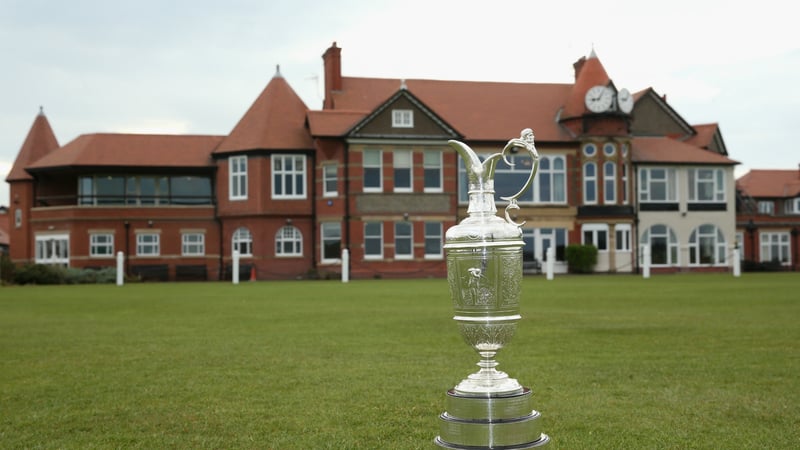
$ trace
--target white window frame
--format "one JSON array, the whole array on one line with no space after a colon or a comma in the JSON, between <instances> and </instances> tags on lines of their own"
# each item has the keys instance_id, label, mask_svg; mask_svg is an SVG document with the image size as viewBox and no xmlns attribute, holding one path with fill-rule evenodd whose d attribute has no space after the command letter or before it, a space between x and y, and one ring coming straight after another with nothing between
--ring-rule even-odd
<instances>
[{"instance_id":1,"label":"white window frame","mask_svg":"<svg viewBox=\"0 0 800 450\"><path fill-rule=\"evenodd\" d=\"M583 150L583 154L587 157L593 158L593 157L597 156L598 150L597 145L593 143L588 143L584 145Z\"/></svg>"},{"instance_id":2,"label":"white window frame","mask_svg":"<svg viewBox=\"0 0 800 450\"><path fill-rule=\"evenodd\" d=\"M393 109L392 112L392 128L414 128L414 111L409 109Z\"/></svg>"},{"instance_id":3,"label":"white window frame","mask_svg":"<svg viewBox=\"0 0 800 450\"><path fill-rule=\"evenodd\" d=\"M628 166L625 162L621 166L622 184L623 190L622 195L623 193L623 204L629 204L629 187Z\"/></svg>"},{"instance_id":4,"label":"white window frame","mask_svg":"<svg viewBox=\"0 0 800 450\"><path fill-rule=\"evenodd\" d=\"M442 241L443 233L443 224L440 222L424 222L424 237L425 241L424 250L424 259L443 259ZM428 251L435 247L438 250L435 252Z\"/></svg>"},{"instance_id":5,"label":"white window frame","mask_svg":"<svg viewBox=\"0 0 800 450\"><path fill-rule=\"evenodd\" d=\"M791 198L786 200L784 204L784 213L790 215L796 215L800 214L800 197L795 198Z\"/></svg>"},{"instance_id":6,"label":"white window frame","mask_svg":"<svg viewBox=\"0 0 800 450\"><path fill-rule=\"evenodd\" d=\"M710 265L717 266L725 265L727 258L727 249L726 242L720 228L712 224L704 224L697 227L691 232L688 245L689 249L689 266L706 266ZM703 249L703 240L711 241L712 259L711 263L699 261ZM703 231L702 229L710 227L710 232Z\"/></svg>"},{"instance_id":7,"label":"white window frame","mask_svg":"<svg viewBox=\"0 0 800 450\"><path fill-rule=\"evenodd\" d=\"M273 199L303 199L307 198L306 155L288 154L273 154L271 157L271 191ZM281 179L280 188L283 192L279 193L277 179ZM287 168L287 162L290 162L290 168ZM300 188L301 192L295 190Z\"/></svg>"},{"instance_id":8,"label":"white window frame","mask_svg":"<svg viewBox=\"0 0 800 450\"><path fill-rule=\"evenodd\" d=\"M581 228L581 237L583 245L592 245L596 247L599 252L605 252L609 251L609 228L608 224L583 224ZM605 239L603 241L605 245L604 248L600 246L601 241L600 236L604 235ZM590 242L587 242L587 232L590 236Z\"/></svg>"},{"instance_id":9,"label":"white window frame","mask_svg":"<svg viewBox=\"0 0 800 450\"><path fill-rule=\"evenodd\" d=\"M203 232L191 231L181 232L181 246L182 256L205 256L205 235Z\"/></svg>"},{"instance_id":10,"label":"white window frame","mask_svg":"<svg viewBox=\"0 0 800 450\"><path fill-rule=\"evenodd\" d=\"M395 253L395 259L400 260L409 260L414 258L414 242L413 223L405 221L403 222L396 222L394 227ZM407 253L400 253L400 249L403 243L403 242L407 243L408 251ZM405 228L407 230L401 230L401 228Z\"/></svg>"},{"instance_id":11,"label":"white window frame","mask_svg":"<svg viewBox=\"0 0 800 450\"><path fill-rule=\"evenodd\" d=\"M70 255L69 247L70 243L69 234L44 234L35 236L35 263L39 264L58 265L68 266Z\"/></svg>"},{"instance_id":12,"label":"white window frame","mask_svg":"<svg viewBox=\"0 0 800 450\"><path fill-rule=\"evenodd\" d=\"M630 252L632 247L631 246L631 236L632 228L630 224L616 224L614 228L615 228L615 252Z\"/></svg>"},{"instance_id":13,"label":"white window frame","mask_svg":"<svg viewBox=\"0 0 800 450\"><path fill-rule=\"evenodd\" d=\"M90 233L89 246L89 256L92 258L114 258L114 234L106 232L94 232Z\"/></svg>"},{"instance_id":14,"label":"white window frame","mask_svg":"<svg viewBox=\"0 0 800 450\"><path fill-rule=\"evenodd\" d=\"M382 150L374 149L365 149L362 154L362 184L363 192L383 192L383 154ZM368 169L373 170L377 170L378 176L378 186L366 186L367 179L366 174ZM371 162L367 162L367 155L377 155L377 164Z\"/></svg>"},{"instance_id":15,"label":"white window frame","mask_svg":"<svg viewBox=\"0 0 800 450\"><path fill-rule=\"evenodd\" d=\"M616 204L617 198L616 192L617 188L616 181L616 165L613 161L608 161L603 164L604 204ZM610 173L608 172L610 167Z\"/></svg>"},{"instance_id":16,"label":"white window frame","mask_svg":"<svg viewBox=\"0 0 800 450\"><path fill-rule=\"evenodd\" d=\"M393 165L394 185L393 192L406 193L413 192L413 152L410 150L395 150L393 153ZM398 175L401 173L407 173L408 179L408 186L398 186Z\"/></svg>"},{"instance_id":17,"label":"white window frame","mask_svg":"<svg viewBox=\"0 0 800 450\"><path fill-rule=\"evenodd\" d=\"M770 262L774 259L778 259L782 265L792 265L791 237L789 232L761 232L759 235L760 248L759 255L759 262ZM778 255L772 255L777 251Z\"/></svg>"},{"instance_id":18,"label":"white window frame","mask_svg":"<svg viewBox=\"0 0 800 450\"><path fill-rule=\"evenodd\" d=\"M22 209L18 208L16 208L14 214L15 228L21 228L22 224Z\"/></svg>"},{"instance_id":19,"label":"white window frame","mask_svg":"<svg viewBox=\"0 0 800 450\"><path fill-rule=\"evenodd\" d=\"M583 198L584 204L597 204L598 202L597 172L598 168L596 162L586 162L583 167ZM589 198L588 194L589 190L589 186L593 186L593 198ZM593 171L593 175L587 175L587 168L592 167Z\"/></svg>"},{"instance_id":20,"label":"white window frame","mask_svg":"<svg viewBox=\"0 0 800 450\"><path fill-rule=\"evenodd\" d=\"M678 200L678 194L677 177L675 168L657 167L651 168L640 168L638 184L639 190L639 201L643 203L676 203ZM653 186L657 183L659 184L664 183L665 199L654 199L652 194ZM657 171L664 171L664 178L653 178L653 173Z\"/></svg>"},{"instance_id":21,"label":"white window frame","mask_svg":"<svg viewBox=\"0 0 800 450\"><path fill-rule=\"evenodd\" d=\"M231 156L228 158L229 180L229 200L246 200L248 197L248 175L247 171L248 163L248 157L245 155L241 155L237 156Z\"/></svg>"},{"instance_id":22,"label":"white window frame","mask_svg":"<svg viewBox=\"0 0 800 450\"><path fill-rule=\"evenodd\" d=\"M606 157L610 157L614 155L616 151L616 146L612 143L608 142L610 143L605 143L603 146L603 153Z\"/></svg>"},{"instance_id":23,"label":"white window frame","mask_svg":"<svg viewBox=\"0 0 800 450\"><path fill-rule=\"evenodd\" d=\"M364 222L364 259L367 260L383 259L384 249L384 243L383 222ZM368 241L377 241L379 244L379 253L368 253ZM377 234L367 234L375 230L368 230L368 228L374 228L379 231Z\"/></svg>"},{"instance_id":24,"label":"white window frame","mask_svg":"<svg viewBox=\"0 0 800 450\"><path fill-rule=\"evenodd\" d=\"M423 166L424 174L423 176L424 192L429 193L439 193L443 192L443 168L442 151L436 150L426 150L423 154ZM437 185L429 184L429 174L433 174L434 172L435 174Z\"/></svg>"},{"instance_id":25,"label":"white window frame","mask_svg":"<svg viewBox=\"0 0 800 450\"><path fill-rule=\"evenodd\" d=\"M231 239L232 246L231 248L232 252L238 250L241 257L249 257L253 255L253 239L251 231L245 227L238 227L233 233Z\"/></svg>"},{"instance_id":26,"label":"white window frame","mask_svg":"<svg viewBox=\"0 0 800 450\"><path fill-rule=\"evenodd\" d=\"M157 232L136 232L136 255L139 257L156 257L160 256L160 234Z\"/></svg>"},{"instance_id":27,"label":"white window frame","mask_svg":"<svg viewBox=\"0 0 800 450\"><path fill-rule=\"evenodd\" d=\"M771 200L759 200L757 206L758 204L758 210L759 214L766 215L774 215L775 206L775 202Z\"/></svg>"},{"instance_id":28,"label":"white window frame","mask_svg":"<svg viewBox=\"0 0 800 450\"><path fill-rule=\"evenodd\" d=\"M302 232L296 227L292 225L285 225L276 232L275 239L275 257L297 257L303 255L303 243ZM289 252L284 251L285 244L289 244Z\"/></svg>"},{"instance_id":29,"label":"white window frame","mask_svg":"<svg viewBox=\"0 0 800 450\"><path fill-rule=\"evenodd\" d=\"M653 267L662 267L679 266L680 262L680 255L677 236L673 229L669 225L663 224L653 224L642 233L640 245L650 245L651 251L651 263ZM652 241L654 236L652 231L656 227L664 227L666 233L654 235L657 238L663 238L666 242L666 263L657 263L652 261L653 248ZM640 263L642 263L643 252L640 248Z\"/></svg>"},{"instance_id":30,"label":"white window frame","mask_svg":"<svg viewBox=\"0 0 800 450\"><path fill-rule=\"evenodd\" d=\"M689 194L688 201L695 203L722 203L726 201L725 183L725 170L718 168L695 168L688 170L688 182ZM712 198L708 199L703 199L699 198L700 189L701 185L705 185L710 183L711 187Z\"/></svg>"},{"instance_id":31,"label":"white window frame","mask_svg":"<svg viewBox=\"0 0 800 450\"><path fill-rule=\"evenodd\" d=\"M555 156L540 156L540 162L537 174L538 183L534 183L535 190L534 201L537 203L552 204L566 204L566 162L564 156L557 155ZM542 200L543 186L546 182L550 195L550 200ZM562 166L559 168L555 167L558 165ZM558 193L562 194L559 196L555 195Z\"/></svg>"},{"instance_id":32,"label":"white window frame","mask_svg":"<svg viewBox=\"0 0 800 450\"><path fill-rule=\"evenodd\" d=\"M323 197L334 197L338 196L338 164L332 164L323 164L322 168L323 180ZM332 183L332 187L328 185Z\"/></svg>"},{"instance_id":33,"label":"white window frame","mask_svg":"<svg viewBox=\"0 0 800 450\"><path fill-rule=\"evenodd\" d=\"M320 261L323 263L337 263L341 261L341 255L337 255L336 257L326 257L325 251L329 242L339 242L340 253L341 251L342 228L340 222L324 222L320 224L320 237L321 241L320 252Z\"/></svg>"}]
</instances>

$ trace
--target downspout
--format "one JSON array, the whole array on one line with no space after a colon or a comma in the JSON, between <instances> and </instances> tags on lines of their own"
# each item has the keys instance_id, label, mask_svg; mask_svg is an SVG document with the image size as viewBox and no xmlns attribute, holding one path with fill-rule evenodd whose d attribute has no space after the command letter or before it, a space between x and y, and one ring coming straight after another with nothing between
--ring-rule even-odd
<instances>
[{"instance_id":1,"label":"downspout","mask_svg":"<svg viewBox=\"0 0 800 450\"><path fill-rule=\"evenodd\" d=\"M126 220L124 221L125 237L125 250L124 273L129 276L129 257L130 253L129 248L130 226L130 222Z\"/></svg>"},{"instance_id":2,"label":"downspout","mask_svg":"<svg viewBox=\"0 0 800 450\"><path fill-rule=\"evenodd\" d=\"M316 237L321 236L317 227L317 196L316 157L316 151L311 154L312 165L311 163L313 177L310 177L311 185L311 223L312 235L310 240L311 244L312 265L312 269L316 270L318 266L318 259L316 241Z\"/></svg>"},{"instance_id":3,"label":"downspout","mask_svg":"<svg viewBox=\"0 0 800 450\"><path fill-rule=\"evenodd\" d=\"M350 239L350 180L349 171L350 167L349 158L349 145L345 139L344 154L344 204L345 208L344 225L344 244L342 250L349 249Z\"/></svg>"}]
</instances>

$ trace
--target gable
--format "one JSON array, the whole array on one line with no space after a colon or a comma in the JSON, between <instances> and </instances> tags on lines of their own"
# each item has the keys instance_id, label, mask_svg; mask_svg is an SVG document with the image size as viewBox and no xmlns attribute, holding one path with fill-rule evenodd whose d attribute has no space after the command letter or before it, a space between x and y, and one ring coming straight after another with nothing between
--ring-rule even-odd
<instances>
[{"instance_id":1,"label":"gable","mask_svg":"<svg viewBox=\"0 0 800 450\"><path fill-rule=\"evenodd\" d=\"M651 88L643 95L639 96L636 102L633 117L630 128L633 135L640 136L657 136L686 137L694 135L694 131L690 125L673 109L666 102L666 100L657 94Z\"/></svg>"},{"instance_id":2,"label":"gable","mask_svg":"<svg viewBox=\"0 0 800 450\"><path fill-rule=\"evenodd\" d=\"M458 138L459 134L415 97L405 89L401 88L398 92L353 127L348 134L348 137L364 138L384 138L447 139ZM401 124L395 124L395 113L402 114L404 119Z\"/></svg>"}]
</instances>

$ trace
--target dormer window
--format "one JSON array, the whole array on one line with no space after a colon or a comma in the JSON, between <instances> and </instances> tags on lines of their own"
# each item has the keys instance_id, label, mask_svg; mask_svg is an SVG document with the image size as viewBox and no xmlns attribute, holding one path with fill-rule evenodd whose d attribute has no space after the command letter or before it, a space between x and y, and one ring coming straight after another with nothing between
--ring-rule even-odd
<instances>
[{"instance_id":1,"label":"dormer window","mask_svg":"<svg viewBox=\"0 0 800 450\"><path fill-rule=\"evenodd\" d=\"M397 109L392 111L392 128L413 128L414 124L413 117L413 110L405 110Z\"/></svg>"}]
</instances>

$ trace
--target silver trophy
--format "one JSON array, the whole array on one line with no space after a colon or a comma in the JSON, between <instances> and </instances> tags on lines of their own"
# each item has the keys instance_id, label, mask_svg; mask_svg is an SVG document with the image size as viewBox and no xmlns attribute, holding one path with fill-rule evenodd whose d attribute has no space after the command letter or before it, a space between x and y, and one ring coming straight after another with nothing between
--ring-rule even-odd
<instances>
[{"instance_id":1,"label":"silver trophy","mask_svg":"<svg viewBox=\"0 0 800 450\"><path fill-rule=\"evenodd\" d=\"M513 222L509 211L519 209L517 200L531 185L538 169L539 157L534 145L534 135L531 129L524 129L519 138L511 139L501 152L490 155L483 161L464 143L452 140L447 143L461 155L465 163L469 186L468 216L459 224L447 230L446 241L448 280L457 322L462 338L480 354L479 370L463 380L447 393L446 412L440 415L440 434L434 442L441 447L456 449L502 448L527 449L545 445L550 439L540 431L540 414L532 408L532 392L498 369L495 354L510 341L521 318L519 310L522 276L522 224ZM508 154L526 150L533 160L531 172L525 184L517 194L500 198L508 202L504 218L498 217L494 199L494 178L496 166L501 158L509 165Z\"/></svg>"}]
</instances>

